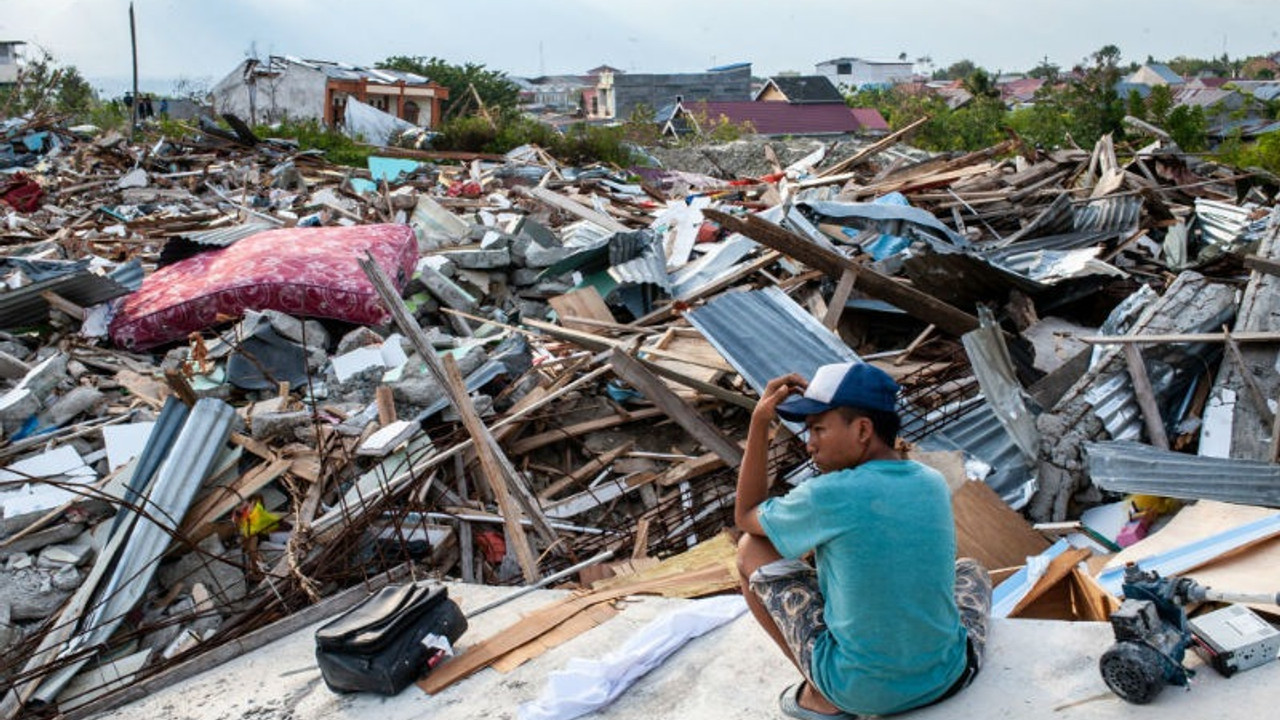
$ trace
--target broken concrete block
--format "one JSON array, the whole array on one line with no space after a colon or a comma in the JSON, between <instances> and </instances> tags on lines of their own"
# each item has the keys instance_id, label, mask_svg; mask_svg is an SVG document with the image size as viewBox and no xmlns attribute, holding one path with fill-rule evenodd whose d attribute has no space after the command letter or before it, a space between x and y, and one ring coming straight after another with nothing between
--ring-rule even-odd
<instances>
[{"instance_id":1,"label":"broken concrete block","mask_svg":"<svg viewBox=\"0 0 1280 720\"><path fill-rule=\"evenodd\" d=\"M10 608L7 603L0 602L0 656L4 656L12 646L13 646L21 639L21 633L19 629L13 626Z\"/></svg>"},{"instance_id":2,"label":"broken concrete block","mask_svg":"<svg viewBox=\"0 0 1280 720\"><path fill-rule=\"evenodd\" d=\"M62 381L67 378L67 366L69 358L65 353L57 352L36 365L23 379L17 387L28 389L40 398L47 395Z\"/></svg>"},{"instance_id":3,"label":"broken concrete block","mask_svg":"<svg viewBox=\"0 0 1280 720\"><path fill-rule=\"evenodd\" d=\"M0 378L17 380L22 378L32 369L29 365L8 352L0 349Z\"/></svg>"},{"instance_id":4,"label":"broken concrete block","mask_svg":"<svg viewBox=\"0 0 1280 720\"><path fill-rule=\"evenodd\" d=\"M527 287L535 284L540 280L541 271L536 269L526 268L519 268L510 274L512 284L521 287Z\"/></svg>"},{"instance_id":5,"label":"broken concrete block","mask_svg":"<svg viewBox=\"0 0 1280 720\"><path fill-rule=\"evenodd\" d=\"M0 555L8 555L10 561L29 552L38 550L48 545L60 543L76 538L82 534L84 528L83 524L71 522L61 522L43 530L32 533L12 541L0 550ZM28 556L28 564L31 562Z\"/></svg>"},{"instance_id":6,"label":"broken concrete block","mask_svg":"<svg viewBox=\"0 0 1280 720\"><path fill-rule=\"evenodd\" d=\"M208 589L216 606L221 608L241 600L247 595L248 589L243 572L238 567L241 563L239 550L224 551L221 542L216 535L211 535L200 542L196 551L187 554L170 564L162 565L158 571L158 579L163 587L171 588L181 581L187 588L199 583Z\"/></svg>"},{"instance_id":7,"label":"broken concrete block","mask_svg":"<svg viewBox=\"0 0 1280 720\"><path fill-rule=\"evenodd\" d=\"M429 266L423 265L421 269L420 278L429 291L445 305L454 309L469 313L475 311L478 301L462 288L451 280Z\"/></svg>"},{"instance_id":8,"label":"broken concrete block","mask_svg":"<svg viewBox=\"0 0 1280 720\"><path fill-rule=\"evenodd\" d=\"M51 545L44 548L40 553L36 561L37 567L57 569L67 566L79 566L87 562L93 554L93 548L89 545Z\"/></svg>"},{"instance_id":9,"label":"broken concrete block","mask_svg":"<svg viewBox=\"0 0 1280 720\"><path fill-rule=\"evenodd\" d=\"M65 565L53 572L50 579L51 584L55 590L69 593L77 589L82 581L82 576L74 565Z\"/></svg>"},{"instance_id":10,"label":"broken concrete block","mask_svg":"<svg viewBox=\"0 0 1280 720\"><path fill-rule=\"evenodd\" d=\"M16 388L0 397L0 425L5 435L12 435L20 430L29 417L38 413L41 408L41 402L38 396L30 390L23 388Z\"/></svg>"},{"instance_id":11,"label":"broken concrete block","mask_svg":"<svg viewBox=\"0 0 1280 720\"><path fill-rule=\"evenodd\" d=\"M336 355L344 355L360 347L380 345L383 341L382 336L366 326L361 326L343 336L340 340L335 351Z\"/></svg>"},{"instance_id":12,"label":"broken concrete block","mask_svg":"<svg viewBox=\"0 0 1280 720\"><path fill-rule=\"evenodd\" d=\"M368 437L359 447L356 451L356 455L383 457L393 451L401 444L409 439L412 435L420 430L418 423L405 420L398 420L380 429Z\"/></svg>"},{"instance_id":13,"label":"broken concrete block","mask_svg":"<svg viewBox=\"0 0 1280 720\"><path fill-rule=\"evenodd\" d=\"M25 552L18 552L9 556L6 561L5 570L9 572L14 572L28 568L33 567L35 562L31 556Z\"/></svg>"},{"instance_id":14,"label":"broken concrete block","mask_svg":"<svg viewBox=\"0 0 1280 720\"><path fill-rule=\"evenodd\" d=\"M0 573L0 605L9 605L13 621L45 620L58 610L70 593L55 587L50 576L40 570L29 568L10 573Z\"/></svg>"},{"instance_id":15,"label":"broken concrete block","mask_svg":"<svg viewBox=\"0 0 1280 720\"><path fill-rule=\"evenodd\" d=\"M447 243L456 243L457 239L465 237L470 232L470 225L427 195L423 194L419 196L409 222L417 237L420 250L426 251Z\"/></svg>"},{"instance_id":16,"label":"broken concrete block","mask_svg":"<svg viewBox=\"0 0 1280 720\"><path fill-rule=\"evenodd\" d=\"M289 412L267 413L256 415L251 418L251 434L254 439L264 440L292 435L297 428L309 426L312 421L312 414L310 410L299 410Z\"/></svg>"},{"instance_id":17,"label":"broken concrete block","mask_svg":"<svg viewBox=\"0 0 1280 720\"><path fill-rule=\"evenodd\" d=\"M486 395L479 394L471 396L473 405L478 416L483 417L491 416L494 414L493 399ZM451 405L442 412L442 420L449 422L459 422L462 418L454 407Z\"/></svg>"},{"instance_id":18,"label":"broken concrete block","mask_svg":"<svg viewBox=\"0 0 1280 720\"><path fill-rule=\"evenodd\" d=\"M481 248L488 250L506 249L510 247L513 239L511 236L497 231L490 230L485 232L480 241Z\"/></svg>"},{"instance_id":19,"label":"broken concrete block","mask_svg":"<svg viewBox=\"0 0 1280 720\"><path fill-rule=\"evenodd\" d=\"M96 388L87 386L77 386L57 399L47 410L45 414L51 424L61 426L81 414L89 411L101 403L104 399L104 394Z\"/></svg>"},{"instance_id":20,"label":"broken concrete block","mask_svg":"<svg viewBox=\"0 0 1280 720\"><path fill-rule=\"evenodd\" d=\"M510 250L513 261L519 265L531 268L546 268L573 255L578 250L562 247L557 244L545 246L527 237L520 237L511 244Z\"/></svg>"},{"instance_id":21,"label":"broken concrete block","mask_svg":"<svg viewBox=\"0 0 1280 720\"><path fill-rule=\"evenodd\" d=\"M285 313L274 310L265 310L261 314L282 337L308 348L325 348L329 346L330 340L329 333L321 323L311 319L301 320Z\"/></svg>"},{"instance_id":22,"label":"broken concrete block","mask_svg":"<svg viewBox=\"0 0 1280 720\"><path fill-rule=\"evenodd\" d=\"M511 257L508 249L503 248L499 249L482 249L452 250L442 255L459 267L464 269L481 270L505 268L511 264Z\"/></svg>"}]
</instances>

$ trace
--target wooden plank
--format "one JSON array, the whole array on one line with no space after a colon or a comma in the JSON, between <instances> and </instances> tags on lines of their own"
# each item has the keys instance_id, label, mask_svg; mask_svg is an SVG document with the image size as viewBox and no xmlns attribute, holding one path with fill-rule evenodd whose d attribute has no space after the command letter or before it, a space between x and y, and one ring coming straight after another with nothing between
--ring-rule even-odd
<instances>
[{"instance_id":1,"label":"wooden plank","mask_svg":"<svg viewBox=\"0 0 1280 720\"><path fill-rule=\"evenodd\" d=\"M979 481L968 481L952 494L952 504L956 527L957 553L959 557L972 557L988 569L994 569L1024 565L1027 557L1040 554L1049 546L1049 542L1032 528L1021 515L1009 508L989 486Z\"/></svg>"},{"instance_id":2,"label":"wooden plank","mask_svg":"<svg viewBox=\"0 0 1280 720\"><path fill-rule=\"evenodd\" d=\"M1182 333L1180 334L1148 334L1105 336L1077 336L1075 339L1088 344L1153 344L1211 342L1226 342L1226 336L1220 333ZM1280 332L1248 331L1231 333L1231 338L1238 343L1280 343Z\"/></svg>"},{"instance_id":3,"label":"wooden plank","mask_svg":"<svg viewBox=\"0 0 1280 720\"><path fill-rule=\"evenodd\" d=\"M510 445L509 454L518 456L526 454L546 445L566 439L636 421L662 416L664 411L659 408L646 408L637 411L603 417L551 430L518 440Z\"/></svg>"},{"instance_id":4,"label":"wooden plank","mask_svg":"<svg viewBox=\"0 0 1280 720\"><path fill-rule=\"evenodd\" d=\"M544 500L549 500L575 484L581 483L595 476L608 467L618 458L635 447L635 441L631 440L603 454L597 456L573 472L552 483L539 493L539 499Z\"/></svg>"},{"instance_id":5,"label":"wooden plank","mask_svg":"<svg viewBox=\"0 0 1280 720\"><path fill-rule=\"evenodd\" d=\"M494 452L492 438L484 427L473 405L469 402L459 402L457 408L464 425L474 441L483 474L503 516L507 542L511 543L527 583L535 583L540 577L537 560L523 528L520 523L521 516L510 496L507 480L504 476ZM452 356L447 354L443 361L447 381L455 393L466 394L465 383Z\"/></svg>"},{"instance_id":6,"label":"wooden plank","mask_svg":"<svg viewBox=\"0 0 1280 720\"><path fill-rule=\"evenodd\" d=\"M1169 450L1169 442L1150 381L1139 348L1133 344L1127 344L1123 346L1127 367L1134 389L1135 394L1148 434L1149 443L1160 449Z\"/></svg>"},{"instance_id":7,"label":"wooden plank","mask_svg":"<svg viewBox=\"0 0 1280 720\"><path fill-rule=\"evenodd\" d=\"M592 320L616 325L616 319L605 303L598 290L592 286L587 286L548 299L548 302L557 314L562 325L570 328L591 331L591 326L577 321L579 318Z\"/></svg>"},{"instance_id":8,"label":"wooden plank","mask_svg":"<svg viewBox=\"0 0 1280 720\"><path fill-rule=\"evenodd\" d=\"M1015 606L1007 616L1011 618L1017 617L1067 620L1074 619L1069 603L1054 604L1034 610L1035 606L1042 604L1042 598L1051 598L1058 593L1069 593L1069 587L1064 582L1072 573L1080 562L1088 558L1091 552L1086 549L1071 548L1052 560L1044 573L1026 595Z\"/></svg>"},{"instance_id":9,"label":"wooden plank","mask_svg":"<svg viewBox=\"0 0 1280 720\"><path fill-rule=\"evenodd\" d=\"M539 201L582 219L590 221L611 232L625 232L631 229L607 215L598 212L557 192L541 187L535 187L524 191L529 196Z\"/></svg>"},{"instance_id":10,"label":"wooden plank","mask_svg":"<svg viewBox=\"0 0 1280 720\"><path fill-rule=\"evenodd\" d=\"M828 304L826 314L822 321L823 325L832 331L836 330L850 295L854 287L857 276L853 270L844 270L841 275L836 288Z\"/></svg>"},{"instance_id":11,"label":"wooden plank","mask_svg":"<svg viewBox=\"0 0 1280 720\"><path fill-rule=\"evenodd\" d=\"M461 654L445 662L424 679L416 684L428 694L434 694L488 666L504 655L539 638L554 628L591 607L629 595L661 592L662 590L688 584L710 583L732 578L732 574L723 566L708 566L683 575L667 576L564 599L529 614L515 624L468 648Z\"/></svg>"},{"instance_id":12,"label":"wooden plank","mask_svg":"<svg viewBox=\"0 0 1280 720\"><path fill-rule=\"evenodd\" d=\"M487 465L486 478L492 471L495 482L495 498L513 495L541 538L550 546L558 548L558 536L534 499L499 449L490 431L479 419L463 382L451 355L442 361L384 272L369 254L359 260L360 265L401 330L411 341L434 378L445 388L451 403L463 419L478 454ZM518 555L526 555L521 567L530 583L536 580L537 567L524 565L535 556L527 545L528 539L521 529L514 507L502 507L504 518L509 530L508 541L514 543Z\"/></svg>"},{"instance_id":13,"label":"wooden plank","mask_svg":"<svg viewBox=\"0 0 1280 720\"><path fill-rule=\"evenodd\" d=\"M742 461L742 450L737 444L726 437L714 426L678 397L656 376L650 372L637 360L615 348L609 355L609 362L616 374L641 392L649 401L654 403L707 449L714 452L732 467L737 467Z\"/></svg>"},{"instance_id":14,"label":"wooden plank","mask_svg":"<svg viewBox=\"0 0 1280 720\"><path fill-rule=\"evenodd\" d=\"M193 543L197 543L215 531L214 522L288 471L294 461L290 458L278 458L266 465L261 465L243 474L228 485L211 488L207 494L189 509L177 534Z\"/></svg>"},{"instance_id":15,"label":"wooden plank","mask_svg":"<svg viewBox=\"0 0 1280 720\"><path fill-rule=\"evenodd\" d=\"M895 144L928 121L931 116L925 115L847 158L819 172L818 179L799 183L801 188L819 184L824 180L828 183L840 181L834 176L844 172Z\"/></svg>"},{"instance_id":16,"label":"wooden plank","mask_svg":"<svg viewBox=\"0 0 1280 720\"><path fill-rule=\"evenodd\" d=\"M1260 257L1256 255L1247 255L1244 259L1245 266L1253 270L1263 273L1275 276L1280 276L1280 262L1272 259Z\"/></svg>"},{"instance_id":17,"label":"wooden plank","mask_svg":"<svg viewBox=\"0 0 1280 720\"><path fill-rule=\"evenodd\" d=\"M558 646L608 621L620 612L613 603L601 603L592 606L562 623L543 635L497 659L491 666L500 672L506 673Z\"/></svg>"},{"instance_id":18,"label":"wooden plank","mask_svg":"<svg viewBox=\"0 0 1280 720\"><path fill-rule=\"evenodd\" d=\"M1276 421L1276 415L1270 408L1265 394L1259 385L1249 365L1241 352L1239 345L1234 339L1226 326L1224 324L1223 331L1228 353L1236 364L1237 373L1245 385L1259 415L1266 427L1273 427Z\"/></svg>"},{"instance_id":19,"label":"wooden plank","mask_svg":"<svg viewBox=\"0 0 1280 720\"><path fill-rule=\"evenodd\" d=\"M705 210L704 215L730 230L741 233L765 245L790 256L834 278L840 278L847 270L855 273L855 287L871 296L888 302L917 318L955 336L963 335L979 326L977 318L929 295L857 263L839 253L828 250L805 238L756 216L743 220L719 211Z\"/></svg>"}]
</instances>

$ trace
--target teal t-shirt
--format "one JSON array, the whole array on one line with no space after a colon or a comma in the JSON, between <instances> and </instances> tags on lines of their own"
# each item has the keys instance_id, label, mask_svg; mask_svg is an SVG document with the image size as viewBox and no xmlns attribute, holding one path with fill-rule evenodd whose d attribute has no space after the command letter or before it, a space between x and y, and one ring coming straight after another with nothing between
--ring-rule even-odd
<instances>
[{"instance_id":1,"label":"teal t-shirt","mask_svg":"<svg viewBox=\"0 0 1280 720\"><path fill-rule=\"evenodd\" d=\"M769 499L759 507L759 519L769 539L783 556L795 559L814 549L819 586L825 599L824 614L827 630L818 637L811 664L812 680L827 698L848 712L887 715L917 707L939 697L958 677L967 663L966 636L954 599L955 532L948 489L941 474L913 460L879 460L811 478L782 497Z\"/></svg>"}]
</instances>

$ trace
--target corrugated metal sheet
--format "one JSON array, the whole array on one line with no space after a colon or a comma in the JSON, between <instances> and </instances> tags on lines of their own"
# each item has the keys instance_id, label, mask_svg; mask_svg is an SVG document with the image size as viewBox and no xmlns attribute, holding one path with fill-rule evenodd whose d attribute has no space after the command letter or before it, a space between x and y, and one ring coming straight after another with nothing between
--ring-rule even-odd
<instances>
[{"instance_id":1,"label":"corrugated metal sheet","mask_svg":"<svg viewBox=\"0 0 1280 720\"><path fill-rule=\"evenodd\" d=\"M31 284L17 290L11 290L0 295L0 328L10 328L40 323L46 321L49 304L39 293L47 290L55 293L75 304L86 308L127 294L131 291L119 282L87 271L83 271Z\"/></svg>"},{"instance_id":2,"label":"corrugated metal sheet","mask_svg":"<svg viewBox=\"0 0 1280 720\"><path fill-rule=\"evenodd\" d=\"M1255 212L1257 208L1241 206L1198 198L1196 202L1196 224L1206 242L1223 248L1238 244L1247 244L1260 241L1265 231L1270 216L1266 215L1256 220L1251 220L1249 216Z\"/></svg>"},{"instance_id":3,"label":"corrugated metal sheet","mask_svg":"<svg viewBox=\"0 0 1280 720\"><path fill-rule=\"evenodd\" d=\"M990 406L980 400L980 406L957 421L919 441L917 446L926 451L960 450L989 467L990 472L983 481L999 494L1006 503L1016 509L1026 505L1035 489L1033 469Z\"/></svg>"},{"instance_id":4,"label":"corrugated metal sheet","mask_svg":"<svg viewBox=\"0 0 1280 720\"><path fill-rule=\"evenodd\" d=\"M738 262L757 249L758 245L755 241L740 234L735 234L716 245L709 251L697 259L685 265L670 275L672 284L671 293L677 299L688 298L702 288L717 280L738 270Z\"/></svg>"},{"instance_id":5,"label":"corrugated metal sheet","mask_svg":"<svg viewBox=\"0 0 1280 720\"><path fill-rule=\"evenodd\" d=\"M761 290L725 293L684 315L757 392L761 392L770 379L793 371L810 378L820 365L858 360L857 354L778 288L771 286Z\"/></svg>"},{"instance_id":6,"label":"corrugated metal sheet","mask_svg":"<svg viewBox=\"0 0 1280 720\"><path fill-rule=\"evenodd\" d=\"M106 582L94 595L99 601L81 622L80 632L65 645L62 657L104 644L143 595L177 528L201 484L225 446L236 416L233 408L220 400L204 397L196 403L174 445L169 457L144 495L143 507L147 515L139 515L130 527L126 525L119 531L128 533L118 554L117 563ZM32 698L38 702L49 704L90 658L86 656L61 668L46 679ZM97 562L110 562L109 558L100 556Z\"/></svg>"},{"instance_id":7,"label":"corrugated metal sheet","mask_svg":"<svg viewBox=\"0 0 1280 720\"><path fill-rule=\"evenodd\" d=\"M1280 508L1280 466L1269 462L1238 459L1210 458L1163 450L1141 443L1125 441L1086 443L1084 448L1092 481L1101 488L1115 492L1145 494L1189 500L1209 500Z\"/></svg>"},{"instance_id":8,"label":"corrugated metal sheet","mask_svg":"<svg viewBox=\"0 0 1280 720\"><path fill-rule=\"evenodd\" d=\"M1142 207L1142 198L1138 196L1122 196L1096 199L1076 209L1074 215L1074 230L1079 231L1115 231L1130 235L1137 231Z\"/></svg>"},{"instance_id":9,"label":"corrugated metal sheet","mask_svg":"<svg viewBox=\"0 0 1280 720\"><path fill-rule=\"evenodd\" d=\"M224 247L244 238L263 231L277 229L279 225L263 222L249 222L243 224L193 233L186 235L185 239L196 244Z\"/></svg>"},{"instance_id":10,"label":"corrugated metal sheet","mask_svg":"<svg viewBox=\"0 0 1280 720\"><path fill-rule=\"evenodd\" d=\"M145 273L140 259L136 258L118 266L108 274L108 277L131 291L136 291L140 288L145 277Z\"/></svg>"},{"instance_id":11,"label":"corrugated metal sheet","mask_svg":"<svg viewBox=\"0 0 1280 720\"><path fill-rule=\"evenodd\" d=\"M941 241L947 244L962 247L969 245L968 240L949 228L928 211L907 205L897 205L885 203L813 202L797 204L797 208L824 219L855 220L860 229L873 227L885 234L903 236L913 236L928 240Z\"/></svg>"}]
</instances>

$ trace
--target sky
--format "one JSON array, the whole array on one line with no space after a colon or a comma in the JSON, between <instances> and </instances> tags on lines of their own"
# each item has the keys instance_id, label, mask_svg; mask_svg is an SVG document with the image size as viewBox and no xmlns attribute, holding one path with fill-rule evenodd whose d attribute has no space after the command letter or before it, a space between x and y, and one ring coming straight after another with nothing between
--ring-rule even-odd
<instances>
[{"instance_id":1,"label":"sky","mask_svg":"<svg viewBox=\"0 0 1280 720\"><path fill-rule=\"evenodd\" d=\"M1272 0L790 0L374 0L134 0L142 90L168 94L178 79L209 86L229 74L245 57L276 54L368 65L395 55L436 56L454 64L475 63L516 76L578 74L604 63L631 72L694 72L729 63L750 62L757 77L791 70L811 74L816 63L838 57L931 59L936 69L966 58L992 71L1026 71L1043 60L1068 68L1108 43L1120 47L1124 62L1177 57L1246 56L1280 51L1280 2ZM131 70L128 0L0 0L0 40L22 40L47 50L59 63L73 65L105 94L119 94L128 86Z\"/></svg>"}]
</instances>

